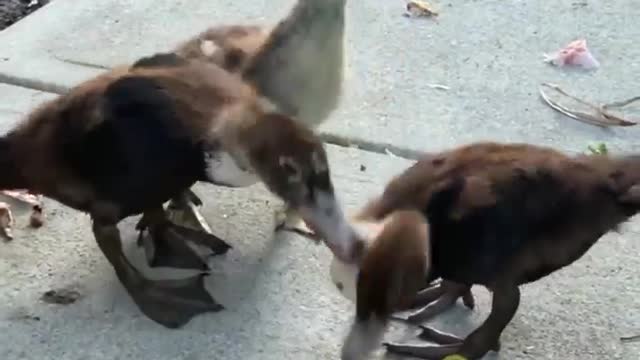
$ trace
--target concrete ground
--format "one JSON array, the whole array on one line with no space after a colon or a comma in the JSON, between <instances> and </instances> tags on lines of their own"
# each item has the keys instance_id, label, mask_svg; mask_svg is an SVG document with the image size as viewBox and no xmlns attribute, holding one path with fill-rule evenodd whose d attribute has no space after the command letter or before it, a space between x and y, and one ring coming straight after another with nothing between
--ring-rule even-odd
<instances>
[{"instance_id":1,"label":"concrete ground","mask_svg":"<svg viewBox=\"0 0 640 360\"><path fill-rule=\"evenodd\" d=\"M633 0L587 1L433 1L442 12L438 20L404 18L402 1L364 0L348 2L348 45L349 69L346 79L347 94L341 106L322 130L328 139L354 142L360 149L328 145L337 188L348 210L354 210L382 189L388 179L413 161L384 153L385 147L408 158L420 151L436 150L478 140L522 141L553 146L571 152L582 151L592 142L605 142L611 151L639 151L640 127L601 129L574 121L551 110L537 98L538 83L555 82L576 95L602 103L640 95L640 25L640 9ZM47 200L47 223L41 230L27 228L28 210L16 207L17 222L14 241L0 246L0 359L138 359L142 360L187 359L336 359L340 344L353 312L352 305L338 295L328 277L329 251L293 235L272 236L272 211L279 203L260 186L235 191L200 185L195 189L205 201L203 212L217 233L235 246L226 256L214 258L208 288L228 310L198 317L181 330L167 330L144 318L126 295L91 237L88 217ZM294 0L230 1L186 1L117 0L87 1L57 0L0 33L0 111L0 133L4 133L37 104L102 71L101 66L114 66L169 47L212 24L236 22L272 23L287 12ZM501 354L487 354L486 359L640 359L640 342L624 344L619 337L640 334L640 246L640 221L634 219L618 234L608 234L575 264L523 289L522 306L503 334ZM554 68L542 62L542 53L553 51L578 37L584 37L603 67L593 72ZM459 306L429 323L464 336L474 329L488 313L490 299L485 289L477 288L478 307L472 313ZM76 291L80 299L69 305L50 305L39 300L44 292L63 289ZM142 252L134 247L133 218L120 226L127 236L130 257L142 267ZM389 333L387 339L402 340L413 331L399 328ZM170 274L143 268L155 277ZM432 84L447 85L449 90L433 89Z\"/></svg>"}]
</instances>

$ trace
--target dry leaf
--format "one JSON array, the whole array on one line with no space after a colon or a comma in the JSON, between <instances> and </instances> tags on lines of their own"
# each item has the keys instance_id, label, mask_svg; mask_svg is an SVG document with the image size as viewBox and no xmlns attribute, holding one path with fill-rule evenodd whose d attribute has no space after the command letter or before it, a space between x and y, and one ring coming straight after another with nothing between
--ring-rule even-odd
<instances>
[{"instance_id":1,"label":"dry leaf","mask_svg":"<svg viewBox=\"0 0 640 360\"><path fill-rule=\"evenodd\" d=\"M430 5L424 1L416 0L411 0L407 3L406 8L407 12L410 17L434 17L438 16L438 12L433 9L431 5Z\"/></svg>"},{"instance_id":2,"label":"dry leaf","mask_svg":"<svg viewBox=\"0 0 640 360\"><path fill-rule=\"evenodd\" d=\"M622 101L600 105L596 105L568 94L557 85L548 83L542 83L539 91L540 95L545 102L553 109L567 116L576 120L601 127L620 126L633 126L637 124L636 122L625 118L620 115L611 113L610 109L615 108L620 109L635 102L640 101L640 97L635 97ZM558 94L564 97L563 105L560 101L552 100L542 87L546 87L554 91ZM570 102L574 104L570 107L566 104Z\"/></svg>"}]
</instances>

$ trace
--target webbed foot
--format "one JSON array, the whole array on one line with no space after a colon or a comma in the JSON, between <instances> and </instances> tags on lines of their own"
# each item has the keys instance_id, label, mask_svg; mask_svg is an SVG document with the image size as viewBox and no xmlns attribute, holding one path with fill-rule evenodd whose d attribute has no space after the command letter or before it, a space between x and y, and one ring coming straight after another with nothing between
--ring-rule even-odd
<instances>
[{"instance_id":1,"label":"webbed foot","mask_svg":"<svg viewBox=\"0 0 640 360\"><path fill-rule=\"evenodd\" d=\"M465 339L433 328L420 325L421 332L418 336L419 339L435 343L439 345L403 344L392 342L386 342L382 344L389 352L399 355L416 357L417 358L437 360L441 359L445 360L467 360L468 358L458 353L463 347ZM497 352L500 350L500 343L499 339L491 349Z\"/></svg>"},{"instance_id":2,"label":"webbed foot","mask_svg":"<svg viewBox=\"0 0 640 360\"><path fill-rule=\"evenodd\" d=\"M160 207L146 212L136 227L141 232L138 241L138 246L144 246L149 267L168 267L188 269L208 270L207 260L197 252L193 245L205 247L210 251L210 255L219 255L227 252L232 247L221 239L210 233L175 224L167 219L165 212ZM148 236L144 237L144 229L150 230Z\"/></svg>"},{"instance_id":3,"label":"webbed foot","mask_svg":"<svg viewBox=\"0 0 640 360\"><path fill-rule=\"evenodd\" d=\"M153 320L169 328L175 329L183 326L196 316L203 313L220 311L224 309L222 305L216 302L204 287L204 278L207 274L202 274L188 278L173 280L143 280L139 287L130 284L127 288L133 299L144 314Z\"/></svg>"},{"instance_id":4,"label":"webbed foot","mask_svg":"<svg viewBox=\"0 0 640 360\"><path fill-rule=\"evenodd\" d=\"M501 347L500 338L501 333L514 316L520 301L520 291L510 278L508 280L493 287L492 311L483 323L464 339L429 327L421 326L422 332L417 336L421 339L434 342L440 345L412 345L387 342L383 344L389 352L401 355L411 356L424 359L474 360L482 357L489 351L499 352Z\"/></svg>"},{"instance_id":5,"label":"webbed foot","mask_svg":"<svg viewBox=\"0 0 640 360\"><path fill-rule=\"evenodd\" d=\"M421 309L408 316L407 321L416 324L421 323L443 312L454 305L457 299L461 297L465 306L470 309L474 309L475 305L475 300L470 286L463 285L449 281L444 280L437 284L429 287L420 291L415 298L411 308L422 307Z\"/></svg>"},{"instance_id":6,"label":"webbed foot","mask_svg":"<svg viewBox=\"0 0 640 360\"><path fill-rule=\"evenodd\" d=\"M183 237L178 230L180 227L167 222L162 224L152 226L147 237L142 239L142 245L144 248L148 264L151 268L160 267L168 267L186 269L194 269L208 271L209 268L206 262L187 242L192 239Z\"/></svg>"},{"instance_id":7,"label":"webbed foot","mask_svg":"<svg viewBox=\"0 0 640 360\"><path fill-rule=\"evenodd\" d=\"M450 360L466 360L468 359L459 355L456 357L455 355L462 344L436 345L422 345L418 344L414 345L408 344L403 344L391 342L385 342L383 345L389 353L405 356L409 356L417 358L432 360L439 360L443 359Z\"/></svg>"},{"instance_id":8,"label":"webbed foot","mask_svg":"<svg viewBox=\"0 0 640 360\"><path fill-rule=\"evenodd\" d=\"M131 264L122 251L122 244L119 231L116 225L116 220L110 218L102 219L98 216L93 216L93 231L99 247L112 266L118 278L140 310L151 319L168 328L180 328L197 315L209 312L217 312L225 309L222 305L216 302L204 287L204 274L183 279L171 280L151 280L146 278Z\"/></svg>"},{"instance_id":9,"label":"webbed foot","mask_svg":"<svg viewBox=\"0 0 640 360\"><path fill-rule=\"evenodd\" d=\"M459 355L454 354L459 350L463 343L463 339L454 335L428 327L420 325L421 333L417 336L422 340L433 342L439 345L413 345L388 342L383 344L388 352L400 355L411 356L426 359L435 359L466 360L466 358Z\"/></svg>"}]
</instances>

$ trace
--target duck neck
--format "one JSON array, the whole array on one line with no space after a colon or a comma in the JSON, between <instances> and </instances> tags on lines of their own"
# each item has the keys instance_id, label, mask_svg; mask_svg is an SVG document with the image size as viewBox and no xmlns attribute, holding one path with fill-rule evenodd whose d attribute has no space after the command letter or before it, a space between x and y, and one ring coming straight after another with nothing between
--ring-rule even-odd
<instances>
[{"instance_id":1,"label":"duck neck","mask_svg":"<svg viewBox=\"0 0 640 360\"><path fill-rule=\"evenodd\" d=\"M0 137L0 190L7 190L22 189L26 187L26 182L20 171L12 144L12 139L10 135Z\"/></svg>"},{"instance_id":2,"label":"duck neck","mask_svg":"<svg viewBox=\"0 0 640 360\"><path fill-rule=\"evenodd\" d=\"M206 180L217 184L224 183L228 186L248 186L256 182L256 175L249 157L249 149L243 138L243 134L247 131L246 128L250 126L251 121L247 120L241 109L237 109L229 114L233 119L226 119L220 122L214 131L215 135L213 141L206 141L202 143L202 148L204 155L204 176ZM238 179L226 179L227 176L234 176Z\"/></svg>"}]
</instances>

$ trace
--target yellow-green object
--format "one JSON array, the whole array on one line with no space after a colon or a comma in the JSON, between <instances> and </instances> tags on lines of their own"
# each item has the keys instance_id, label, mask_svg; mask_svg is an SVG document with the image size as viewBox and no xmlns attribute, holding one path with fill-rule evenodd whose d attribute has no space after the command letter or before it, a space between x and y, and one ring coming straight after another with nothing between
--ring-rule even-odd
<instances>
[{"instance_id":1,"label":"yellow-green object","mask_svg":"<svg viewBox=\"0 0 640 360\"><path fill-rule=\"evenodd\" d=\"M608 154L608 150L605 143L600 143L595 147L594 147L590 145L589 144L588 149L592 154L596 155L598 154L600 155L604 155Z\"/></svg>"},{"instance_id":2,"label":"yellow-green object","mask_svg":"<svg viewBox=\"0 0 640 360\"><path fill-rule=\"evenodd\" d=\"M451 354L453 355L449 355L442 359L443 360L468 360L467 358L461 355L457 354Z\"/></svg>"}]
</instances>

